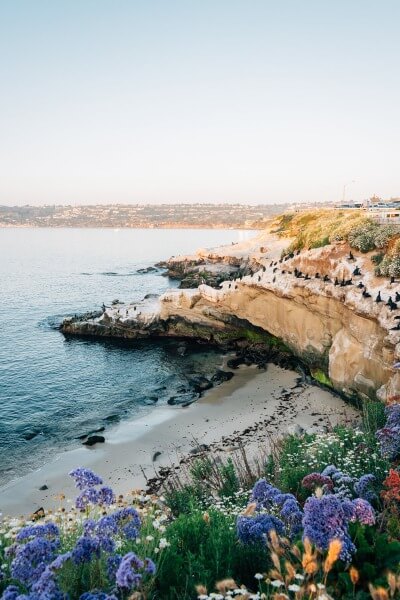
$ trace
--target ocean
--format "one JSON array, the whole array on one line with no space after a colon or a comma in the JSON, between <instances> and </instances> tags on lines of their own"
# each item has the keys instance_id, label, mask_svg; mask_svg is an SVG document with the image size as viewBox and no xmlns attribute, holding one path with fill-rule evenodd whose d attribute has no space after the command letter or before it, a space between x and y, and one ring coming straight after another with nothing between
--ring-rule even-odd
<instances>
[{"instance_id":1,"label":"ocean","mask_svg":"<svg viewBox=\"0 0 400 600\"><path fill-rule=\"evenodd\" d=\"M0 486L24 475L66 450L81 446L80 436L102 427L107 430L121 420L140 416L151 409L150 396L158 396L158 404L164 403L191 373L211 374L222 363L220 354L200 346L192 347L182 358L176 342L122 342L106 340L67 339L56 329L63 317L101 307L115 299L122 301L139 301L148 293L161 293L177 284L158 273L138 274L137 270L174 255L191 253L200 247L211 247L252 237L255 232L230 230L82 229L54 229L8 228L0 231Z\"/></svg>"}]
</instances>

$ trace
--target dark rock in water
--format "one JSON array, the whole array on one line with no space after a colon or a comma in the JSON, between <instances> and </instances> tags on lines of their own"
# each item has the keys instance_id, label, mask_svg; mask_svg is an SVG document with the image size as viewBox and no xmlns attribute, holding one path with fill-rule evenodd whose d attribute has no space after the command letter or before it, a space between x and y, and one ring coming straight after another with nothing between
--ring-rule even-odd
<instances>
[{"instance_id":1,"label":"dark rock in water","mask_svg":"<svg viewBox=\"0 0 400 600\"><path fill-rule=\"evenodd\" d=\"M172 396L174 397L170 397L167 402L168 405L175 405L177 404L176 399L176 397Z\"/></svg>"},{"instance_id":2,"label":"dark rock in water","mask_svg":"<svg viewBox=\"0 0 400 600\"><path fill-rule=\"evenodd\" d=\"M187 392L188 391L186 387L182 385L178 389L177 387L176 393L182 394Z\"/></svg>"},{"instance_id":3,"label":"dark rock in water","mask_svg":"<svg viewBox=\"0 0 400 600\"><path fill-rule=\"evenodd\" d=\"M220 369L219 368L213 376L212 375L211 381L218 384L224 382L228 381L233 378L234 374L233 372L229 371L224 371Z\"/></svg>"},{"instance_id":4,"label":"dark rock in water","mask_svg":"<svg viewBox=\"0 0 400 600\"><path fill-rule=\"evenodd\" d=\"M83 445L90 446L92 446L98 443L103 443L105 442L105 438L102 436L96 435L95 435L88 437L88 438L84 443L83 441Z\"/></svg>"},{"instance_id":5,"label":"dark rock in water","mask_svg":"<svg viewBox=\"0 0 400 600\"><path fill-rule=\"evenodd\" d=\"M182 408L186 408L195 402L195 399L188 401L182 404L181 406Z\"/></svg>"},{"instance_id":6,"label":"dark rock in water","mask_svg":"<svg viewBox=\"0 0 400 600\"><path fill-rule=\"evenodd\" d=\"M177 349L178 354L182 356L186 353L187 349L187 348L186 344L180 344Z\"/></svg>"},{"instance_id":7,"label":"dark rock in water","mask_svg":"<svg viewBox=\"0 0 400 600\"><path fill-rule=\"evenodd\" d=\"M200 375L190 378L188 382L191 388L195 391L199 393L200 393L209 389L213 387L213 383L205 377L201 375Z\"/></svg>"},{"instance_id":8,"label":"dark rock in water","mask_svg":"<svg viewBox=\"0 0 400 600\"><path fill-rule=\"evenodd\" d=\"M159 456L161 456L162 453L160 451L156 451L153 455L152 460L152 462L155 462Z\"/></svg>"},{"instance_id":9,"label":"dark rock in water","mask_svg":"<svg viewBox=\"0 0 400 600\"><path fill-rule=\"evenodd\" d=\"M149 293L144 296L144 299L155 299L159 297L159 294L153 293Z\"/></svg>"},{"instance_id":10,"label":"dark rock in water","mask_svg":"<svg viewBox=\"0 0 400 600\"><path fill-rule=\"evenodd\" d=\"M137 273L142 274L150 273L153 272L157 272L158 270L158 269L152 266L150 266L146 268L141 268L137 270Z\"/></svg>"},{"instance_id":11,"label":"dark rock in water","mask_svg":"<svg viewBox=\"0 0 400 600\"><path fill-rule=\"evenodd\" d=\"M80 435L77 439L83 439L87 438L92 435L98 433L105 431L105 427L104 426L97 429L89 431L87 434Z\"/></svg>"},{"instance_id":12,"label":"dark rock in water","mask_svg":"<svg viewBox=\"0 0 400 600\"><path fill-rule=\"evenodd\" d=\"M116 305L120 303L119 299L114 299L111 303L112 305Z\"/></svg>"},{"instance_id":13,"label":"dark rock in water","mask_svg":"<svg viewBox=\"0 0 400 600\"><path fill-rule=\"evenodd\" d=\"M39 491L44 491L49 489L47 485L45 484L43 485L40 487L39 486Z\"/></svg>"},{"instance_id":14,"label":"dark rock in water","mask_svg":"<svg viewBox=\"0 0 400 600\"><path fill-rule=\"evenodd\" d=\"M108 416L104 419L104 420L110 423L114 423L119 422L120 418L119 415L115 414L113 414Z\"/></svg>"},{"instance_id":15,"label":"dark rock in water","mask_svg":"<svg viewBox=\"0 0 400 600\"><path fill-rule=\"evenodd\" d=\"M29 441L35 438L41 432L37 431L32 431L24 434L22 436L25 440Z\"/></svg>"},{"instance_id":16,"label":"dark rock in water","mask_svg":"<svg viewBox=\"0 0 400 600\"><path fill-rule=\"evenodd\" d=\"M146 396L146 400L148 400L154 403L158 402L159 398L156 396Z\"/></svg>"}]
</instances>

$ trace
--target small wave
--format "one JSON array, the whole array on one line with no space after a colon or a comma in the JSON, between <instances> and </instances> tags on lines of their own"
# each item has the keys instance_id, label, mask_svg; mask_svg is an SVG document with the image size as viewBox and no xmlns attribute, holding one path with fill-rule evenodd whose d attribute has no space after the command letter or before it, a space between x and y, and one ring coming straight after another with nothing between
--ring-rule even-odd
<instances>
[{"instance_id":1,"label":"small wave","mask_svg":"<svg viewBox=\"0 0 400 600\"><path fill-rule=\"evenodd\" d=\"M60 327L62 322L66 316L67 315L63 314L61 315L52 315L47 317L43 319L38 322L37 326L42 329L49 329L58 330Z\"/></svg>"}]
</instances>

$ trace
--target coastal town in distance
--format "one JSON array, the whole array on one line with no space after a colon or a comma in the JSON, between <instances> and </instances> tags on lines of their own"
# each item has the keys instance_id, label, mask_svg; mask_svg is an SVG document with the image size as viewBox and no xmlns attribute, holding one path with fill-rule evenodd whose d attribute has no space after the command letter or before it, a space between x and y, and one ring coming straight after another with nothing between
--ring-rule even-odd
<instances>
[{"instance_id":1,"label":"coastal town in distance","mask_svg":"<svg viewBox=\"0 0 400 600\"><path fill-rule=\"evenodd\" d=\"M298 212L316 209L342 209L367 211L370 217L382 222L400 223L400 198L383 199L375 195L361 202L347 201L343 198L340 202L303 203L299 204L284 203L249 205L245 204L207 203L181 204L108 204L82 205L0 206L0 227L71 227L154 228L239 229L262 229L271 218L285 212Z\"/></svg>"}]
</instances>

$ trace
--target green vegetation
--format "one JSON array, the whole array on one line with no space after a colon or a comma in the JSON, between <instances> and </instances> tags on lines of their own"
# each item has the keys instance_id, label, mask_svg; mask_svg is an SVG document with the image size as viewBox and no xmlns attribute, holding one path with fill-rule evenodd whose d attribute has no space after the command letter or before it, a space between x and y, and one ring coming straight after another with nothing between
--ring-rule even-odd
<instances>
[{"instance_id":1,"label":"green vegetation","mask_svg":"<svg viewBox=\"0 0 400 600\"><path fill-rule=\"evenodd\" d=\"M311 374L313 378L314 379L321 384L326 386L332 388L334 387L332 382L329 377L325 372L320 369L315 368L317 369L310 369Z\"/></svg>"}]
</instances>

